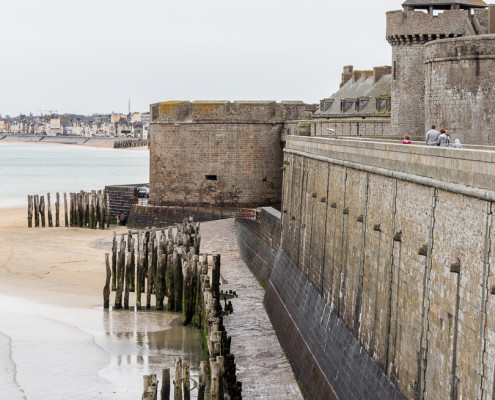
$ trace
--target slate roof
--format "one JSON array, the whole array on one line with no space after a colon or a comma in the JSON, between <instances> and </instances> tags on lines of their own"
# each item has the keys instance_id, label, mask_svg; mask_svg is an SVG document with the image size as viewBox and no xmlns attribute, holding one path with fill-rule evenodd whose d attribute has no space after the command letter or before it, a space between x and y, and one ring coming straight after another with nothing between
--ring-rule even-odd
<instances>
[{"instance_id":1,"label":"slate roof","mask_svg":"<svg viewBox=\"0 0 495 400\"><path fill-rule=\"evenodd\" d=\"M344 116L368 116L389 115L389 111L376 109L376 99L390 97L391 89L392 75L384 75L375 85L373 77L369 77L363 81L359 78L354 84L351 79L344 84L336 93L328 98L333 99L333 103L328 109L324 110L320 109L314 114L321 117ZM354 102L347 111L341 111L341 100L355 101L359 99L369 99L365 106L357 110Z\"/></svg>"},{"instance_id":2,"label":"slate roof","mask_svg":"<svg viewBox=\"0 0 495 400\"><path fill-rule=\"evenodd\" d=\"M458 4L461 6L473 8L483 8L488 6L483 0L407 0L401 5L404 6L423 7L434 6L432 7L439 6L449 6L454 4Z\"/></svg>"}]
</instances>

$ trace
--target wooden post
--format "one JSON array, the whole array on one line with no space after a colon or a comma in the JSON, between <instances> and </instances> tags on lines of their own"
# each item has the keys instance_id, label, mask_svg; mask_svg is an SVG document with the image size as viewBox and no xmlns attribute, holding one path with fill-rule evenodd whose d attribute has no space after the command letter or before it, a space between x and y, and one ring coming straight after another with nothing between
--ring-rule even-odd
<instances>
[{"instance_id":1,"label":"wooden post","mask_svg":"<svg viewBox=\"0 0 495 400\"><path fill-rule=\"evenodd\" d=\"M151 241L148 244L148 261L147 282L147 287L146 308L149 309L151 308L151 297L153 285L153 273L152 262L153 252L152 248L153 244Z\"/></svg>"},{"instance_id":2,"label":"wooden post","mask_svg":"<svg viewBox=\"0 0 495 400\"><path fill-rule=\"evenodd\" d=\"M110 226L110 220L109 216L110 210L110 205L109 194L107 191L106 196L106 202L105 207L106 211L105 215L105 219L107 222L107 228L111 227Z\"/></svg>"},{"instance_id":3,"label":"wooden post","mask_svg":"<svg viewBox=\"0 0 495 400\"><path fill-rule=\"evenodd\" d=\"M116 290L117 270L117 249L116 232L114 231L113 241L112 246L112 281L111 290L114 291Z\"/></svg>"},{"instance_id":4,"label":"wooden post","mask_svg":"<svg viewBox=\"0 0 495 400\"><path fill-rule=\"evenodd\" d=\"M175 307L175 311L179 312L182 310L183 286L183 278L181 257L178 254L177 250L175 248L172 257L174 272L174 287Z\"/></svg>"},{"instance_id":5,"label":"wooden post","mask_svg":"<svg viewBox=\"0 0 495 400\"><path fill-rule=\"evenodd\" d=\"M130 272L131 264L130 266L131 261L130 252L127 252L127 260L125 270L125 280L124 301L124 309L129 309L129 301L130 281Z\"/></svg>"},{"instance_id":6,"label":"wooden post","mask_svg":"<svg viewBox=\"0 0 495 400\"><path fill-rule=\"evenodd\" d=\"M106 273L106 281L103 292L104 304L104 308L109 308L110 296L110 287L111 271L109 257L109 253L105 253Z\"/></svg>"},{"instance_id":7,"label":"wooden post","mask_svg":"<svg viewBox=\"0 0 495 400\"><path fill-rule=\"evenodd\" d=\"M223 380L225 372L224 360L224 356L218 356L217 355L216 360L219 366L219 383L218 387L219 393L219 398L222 399L224 398L224 389Z\"/></svg>"},{"instance_id":8,"label":"wooden post","mask_svg":"<svg viewBox=\"0 0 495 400\"><path fill-rule=\"evenodd\" d=\"M184 400L190 400L190 365L189 361L184 361L183 366L183 384Z\"/></svg>"},{"instance_id":9,"label":"wooden post","mask_svg":"<svg viewBox=\"0 0 495 400\"><path fill-rule=\"evenodd\" d=\"M183 274L183 293L182 293L184 301L183 302L183 308L182 312L183 316L183 325L189 324L192 320L194 313L194 299L193 272L192 261L187 261L184 263Z\"/></svg>"},{"instance_id":10,"label":"wooden post","mask_svg":"<svg viewBox=\"0 0 495 400\"><path fill-rule=\"evenodd\" d=\"M168 368L162 370L162 379L161 396L161 400L169 400L170 398L170 369Z\"/></svg>"},{"instance_id":11,"label":"wooden post","mask_svg":"<svg viewBox=\"0 0 495 400\"><path fill-rule=\"evenodd\" d=\"M135 240L133 237L131 240L130 257L131 261L130 262L130 278L129 276L130 282L130 292L135 292L136 274L135 250Z\"/></svg>"},{"instance_id":12,"label":"wooden post","mask_svg":"<svg viewBox=\"0 0 495 400\"><path fill-rule=\"evenodd\" d=\"M180 357L175 357L175 363L174 365L175 369L174 390L174 400L182 400L182 358Z\"/></svg>"},{"instance_id":13,"label":"wooden post","mask_svg":"<svg viewBox=\"0 0 495 400\"><path fill-rule=\"evenodd\" d=\"M153 374L148 376L143 376L143 389L142 400L157 400L158 385L158 381L156 375L157 374Z\"/></svg>"},{"instance_id":14,"label":"wooden post","mask_svg":"<svg viewBox=\"0 0 495 400\"><path fill-rule=\"evenodd\" d=\"M200 365L199 373L198 392L198 400L204 400L207 376L206 371L206 362L201 360Z\"/></svg>"},{"instance_id":15,"label":"wooden post","mask_svg":"<svg viewBox=\"0 0 495 400\"><path fill-rule=\"evenodd\" d=\"M53 221L52 217L51 204L50 193L47 193L47 203L48 221L48 225L49 227L53 227Z\"/></svg>"},{"instance_id":16,"label":"wooden post","mask_svg":"<svg viewBox=\"0 0 495 400\"><path fill-rule=\"evenodd\" d=\"M216 358L210 358L211 381L211 399L214 400L220 400L219 381L219 363L214 359Z\"/></svg>"},{"instance_id":17,"label":"wooden post","mask_svg":"<svg viewBox=\"0 0 495 400\"><path fill-rule=\"evenodd\" d=\"M155 283L155 287L156 309L159 310L163 310L163 303L165 294L163 286L165 270L164 262L166 255L163 255L161 246L158 246L157 253L157 273Z\"/></svg>"},{"instance_id":18,"label":"wooden post","mask_svg":"<svg viewBox=\"0 0 495 400\"><path fill-rule=\"evenodd\" d=\"M70 225L71 227L75 226L75 220L74 209L75 203L74 194L72 193L69 194L70 198ZM66 204L67 206L67 203Z\"/></svg>"},{"instance_id":19,"label":"wooden post","mask_svg":"<svg viewBox=\"0 0 495 400\"><path fill-rule=\"evenodd\" d=\"M44 196L40 196L40 210L41 226L44 227L46 226L45 209L45 203Z\"/></svg>"},{"instance_id":20,"label":"wooden post","mask_svg":"<svg viewBox=\"0 0 495 400\"><path fill-rule=\"evenodd\" d=\"M138 248L137 259L137 269L136 290L136 307L139 311L141 308L141 304L142 284L142 280L144 280L144 274L143 261L144 263L142 251Z\"/></svg>"},{"instance_id":21,"label":"wooden post","mask_svg":"<svg viewBox=\"0 0 495 400\"><path fill-rule=\"evenodd\" d=\"M122 294L124 281L125 269L125 253L124 251L120 251L118 255L118 264L117 283L117 287L115 299L115 308L118 309L122 308Z\"/></svg>"},{"instance_id":22,"label":"wooden post","mask_svg":"<svg viewBox=\"0 0 495 400\"><path fill-rule=\"evenodd\" d=\"M60 196L58 191L56 194L55 213L56 218L55 219L55 225L56 227L60 227Z\"/></svg>"},{"instance_id":23,"label":"wooden post","mask_svg":"<svg viewBox=\"0 0 495 400\"><path fill-rule=\"evenodd\" d=\"M34 209L35 223L35 227L39 227L40 223L39 218L39 200L38 195L34 195Z\"/></svg>"},{"instance_id":24,"label":"wooden post","mask_svg":"<svg viewBox=\"0 0 495 400\"><path fill-rule=\"evenodd\" d=\"M172 253L167 256L167 268L166 272L167 276L166 278L167 286L168 306L168 310L171 311L175 310L175 304L174 281L174 274L173 257Z\"/></svg>"},{"instance_id":25,"label":"wooden post","mask_svg":"<svg viewBox=\"0 0 495 400\"><path fill-rule=\"evenodd\" d=\"M32 196L30 195L28 195L28 227L31 228L32 226L32 215L33 211Z\"/></svg>"}]
</instances>

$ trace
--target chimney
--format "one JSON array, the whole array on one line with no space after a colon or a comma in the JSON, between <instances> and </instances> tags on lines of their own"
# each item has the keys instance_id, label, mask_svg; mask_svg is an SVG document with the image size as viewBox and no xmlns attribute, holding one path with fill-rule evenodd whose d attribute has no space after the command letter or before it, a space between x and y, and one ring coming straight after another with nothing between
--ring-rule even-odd
<instances>
[{"instance_id":1,"label":"chimney","mask_svg":"<svg viewBox=\"0 0 495 400\"><path fill-rule=\"evenodd\" d=\"M341 87L346 83L352 78L353 66L351 65L349 66L344 66L343 70L342 79L340 86Z\"/></svg>"},{"instance_id":2,"label":"chimney","mask_svg":"<svg viewBox=\"0 0 495 400\"><path fill-rule=\"evenodd\" d=\"M488 34L492 34L495 33L495 4L492 4L488 5L488 27L487 32Z\"/></svg>"},{"instance_id":3,"label":"chimney","mask_svg":"<svg viewBox=\"0 0 495 400\"><path fill-rule=\"evenodd\" d=\"M382 66L380 67L374 67L373 70L374 84L376 84L382 77L386 75L390 75L392 72L392 67L390 66Z\"/></svg>"}]
</instances>

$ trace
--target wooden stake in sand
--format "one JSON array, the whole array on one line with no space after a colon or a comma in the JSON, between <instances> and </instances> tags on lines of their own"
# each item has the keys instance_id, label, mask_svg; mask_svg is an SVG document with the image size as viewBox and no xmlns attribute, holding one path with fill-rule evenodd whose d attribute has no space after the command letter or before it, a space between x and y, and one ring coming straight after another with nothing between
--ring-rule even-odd
<instances>
[{"instance_id":1,"label":"wooden stake in sand","mask_svg":"<svg viewBox=\"0 0 495 400\"><path fill-rule=\"evenodd\" d=\"M65 227L68 227L69 225L68 214L67 199L67 195L68 194L64 193L64 209Z\"/></svg>"},{"instance_id":2,"label":"wooden stake in sand","mask_svg":"<svg viewBox=\"0 0 495 400\"><path fill-rule=\"evenodd\" d=\"M40 207L39 205L40 210L41 226L44 227L46 226L45 213L45 205L44 196L40 196Z\"/></svg>"},{"instance_id":3,"label":"wooden stake in sand","mask_svg":"<svg viewBox=\"0 0 495 400\"><path fill-rule=\"evenodd\" d=\"M162 374L162 379L161 396L161 400L169 400L170 398L170 370L168 367L167 369L163 369Z\"/></svg>"},{"instance_id":4,"label":"wooden stake in sand","mask_svg":"<svg viewBox=\"0 0 495 400\"><path fill-rule=\"evenodd\" d=\"M55 221L56 219L55 225L56 227L60 227L60 196L58 192L56 194L55 213L56 216Z\"/></svg>"},{"instance_id":5,"label":"wooden stake in sand","mask_svg":"<svg viewBox=\"0 0 495 400\"><path fill-rule=\"evenodd\" d=\"M155 374L151 374L153 375L147 375L143 376L143 389L142 400L157 400L158 382L157 378Z\"/></svg>"},{"instance_id":6,"label":"wooden stake in sand","mask_svg":"<svg viewBox=\"0 0 495 400\"><path fill-rule=\"evenodd\" d=\"M117 248L116 233L115 230L113 235L112 252L112 275L111 290L114 291L116 290L116 283L117 277L116 279L117 271Z\"/></svg>"},{"instance_id":7,"label":"wooden stake in sand","mask_svg":"<svg viewBox=\"0 0 495 400\"><path fill-rule=\"evenodd\" d=\"M110 287L111 271L109 257L109 253L105 253L106 273L106 282L103 291L104 304L104 308L108 309L109 308L110 296Z\"/></svg>"},{"instance_id":8,"label":"wooden stake in sand","mask_svg":"<svg viewBox=\"0 0 495 400\"><path fill-rule=\"evenodd\" d=\"M34 203L33 205L34 209L35 223L35 227L39 227L40 222L39 219L39 202L38 195L35 195L34 198Z\"/></svg>"},{"instance_id":9,"label":"wooden stake in sand","mask_svg":"<svg viewBox=\"0 0 495 400\"><path fill-rule=\"evenodd\" d=\"M127 260L125 270L125 280L124 301L124 309L129 309L129 301L130 281L130 275L131 261L130 252L127 252Z\"/></svg>"},{"instance_id":10,"label":"wooden stake in sand","mask_svg":"<svg viewBox=\"0 0 495 400\"><path fill-rule=\"evenodd\" d=\"M31 228L32 226L32 215L33 211L32 196L30 195L28 195L28 227Z\"/></svg>"},{"instance_id":11,"label":"wooden stake in sand","mask_svg":"<svg viewBox=\"0 0 495 400\"><path fill-rule=\"evenodd\" d=\"M50 193L47 193L47 205L48 221L48 225L49 227L53 227L53 223L51 206Z\"/></svg>"}]
</instances>

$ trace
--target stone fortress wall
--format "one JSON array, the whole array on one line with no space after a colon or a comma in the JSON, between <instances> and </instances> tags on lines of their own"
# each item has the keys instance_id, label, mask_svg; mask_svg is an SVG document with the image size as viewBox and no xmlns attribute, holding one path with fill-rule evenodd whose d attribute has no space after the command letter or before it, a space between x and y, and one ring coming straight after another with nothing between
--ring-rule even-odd
<instances>
[{"instance_id":1,"label":"stone fortress wall","mask_svg":"<svg viewBox=\"0 0 495 400\"><path fill-rule=\"evenodd\" d=\"M495 369L495 269L495 222L492 217L495 199L495 153L476 150L458 150L398 145L381 142L290 136L285 149L281 245L276 258L269 247L265 253L259 246L266 238L257 242L257 255L271 261L273 266L266 290L265 305L308 398L407 399L492 398Z\"/></svg>"},{"instance_id":2,"label":"stone fortress wall","mask_svg":"<svg viewBox=\"0 0 495 400\"><path fill-rule=\"evenodd\" d=\"M427 122L436 121L439 125L448 126L450 132L464 143L493 144L495 133L495 35L482 35L482 36L447 39L431 42L425 46L426 77L425 106L425 118Z\"/></svg>"},{"instance_id":3,"label":"stone fortress wall","mask_svg":"<svg viewBox=\"0 0 495 400\"><path fill-rule=\"evenodd\" d=\"M206 204L221 206L248 206L262 204L275 204L280 202L282 174L282 134L285 120L303 120L306 116L306 105L301 102L281 102L267 101L263 102L239 101L232 103L227 101L193 102L184 101L159 103L151 105L150 152L150 200L164 203L189 205Z\"/></svg>"}]
</instances>

